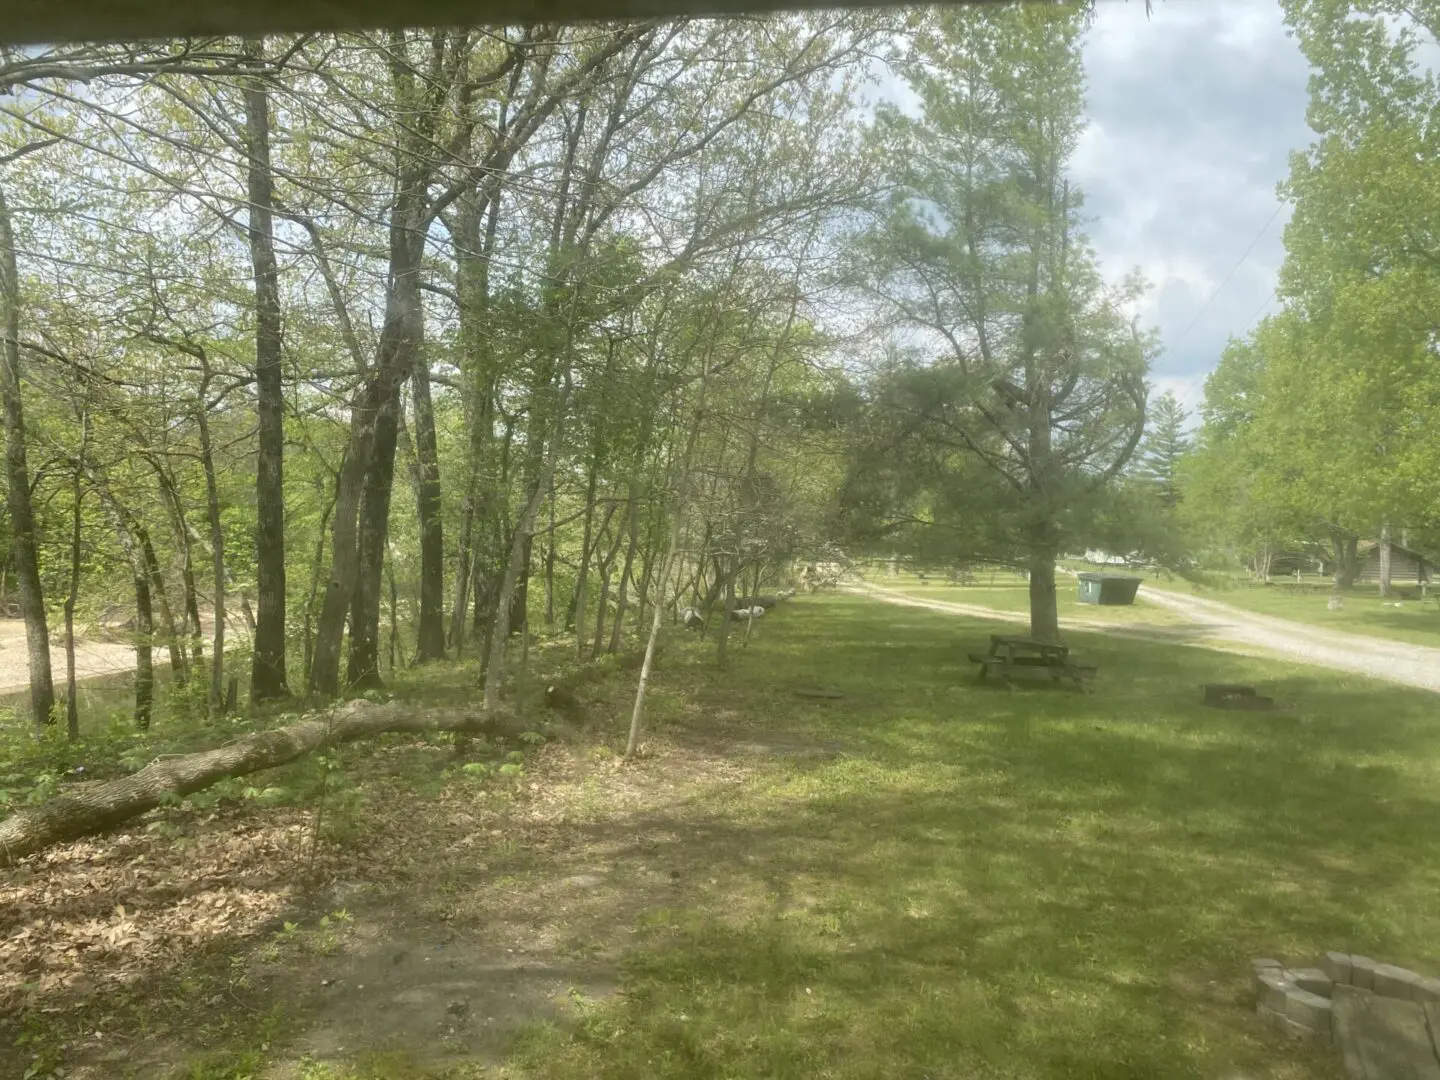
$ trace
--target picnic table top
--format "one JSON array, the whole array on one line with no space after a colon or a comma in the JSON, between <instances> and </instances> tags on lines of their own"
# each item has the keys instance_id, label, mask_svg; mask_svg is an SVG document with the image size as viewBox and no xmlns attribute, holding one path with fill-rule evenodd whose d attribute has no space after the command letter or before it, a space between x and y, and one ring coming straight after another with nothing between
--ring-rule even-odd
<instances>
[{"instance_id":1,"label":"picnic table top","mask_svg":"<svg viewBox=\"0 0 1440 1080\"><path fill-rule=\"evenodd\" d=\"M1062 656L1068 654L1068 647L1056 642L1039 640L1025 635L1015 635L991 634L992 648L997 649L1002 647L1032 649L1043 654Z\"/></svg>"}]
</instances>

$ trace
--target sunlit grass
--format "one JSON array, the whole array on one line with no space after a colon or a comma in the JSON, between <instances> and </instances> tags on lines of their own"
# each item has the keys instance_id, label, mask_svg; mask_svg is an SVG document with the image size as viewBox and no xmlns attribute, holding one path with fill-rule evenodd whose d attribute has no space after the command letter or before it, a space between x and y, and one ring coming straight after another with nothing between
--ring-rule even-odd
<instances>
[{"instance_id":1,"label":"sunlit grass","mask_svg":"<svg viewBox=\"0 0 1440 1080\"><path fill-rule=\"evenodd\" d=\"M799 600L767 624L764 638L734 661L730 707L765 707L768 729L844 742L848 752L835 760L782 762L725 796L697 793L697 844L704 844L715 886L687 907L657 907L638 922L618 997L586 1004L575 1026L533 1028L520 1041L505 1075L528 1078L653 1077L1117 1077L1340 1076L1331 1052L1291 1044L1255 1022L1246 993L1247 958L1261 954L1303 959L1327 948L1351 949L1423 969L1440 971L1440 796L1440 743L1433 696L1317 671L1196 650L1075 633L1071 644L1101 669L1093 694L977 687L964 657L995 625L850 597ZM1200 706L1200 682L1253 682L1284 705L1276 714L1227 713ZM772 711L777 692L799 684L836 686L846 697Z\"/></svg>"}]
</instances>

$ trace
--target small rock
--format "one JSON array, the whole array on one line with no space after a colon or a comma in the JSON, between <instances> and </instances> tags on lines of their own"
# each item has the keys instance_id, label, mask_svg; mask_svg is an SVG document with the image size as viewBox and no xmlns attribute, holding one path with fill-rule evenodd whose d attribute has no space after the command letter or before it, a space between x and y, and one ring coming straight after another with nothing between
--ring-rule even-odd
<instances>
[{"instance_id":1,"label":"small rock","mask_svg":"<svg viewBox=\"0 0 1440 1080\"><path fill-rule=\"evenodd\" d=\"M457 1000L449 1003L446 1010L447 1014L457 1017L463 1017L468 1014L470 1007L469 1002L465 1000Z\"/></svg>"}]
</instances>

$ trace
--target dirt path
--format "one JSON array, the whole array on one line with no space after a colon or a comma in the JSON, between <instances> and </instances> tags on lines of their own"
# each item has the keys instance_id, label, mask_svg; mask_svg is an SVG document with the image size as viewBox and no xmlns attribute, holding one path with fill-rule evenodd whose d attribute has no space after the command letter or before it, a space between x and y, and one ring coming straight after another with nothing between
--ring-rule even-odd
<instances>
[{"instance_id":1,"label":"dirt path","mask_svg":"<svg viewBox=\"0 0 1440 1080\"><path fill-rule=\"evenodd\" d=\"M24 623L17 619L0 619L0 693L8 693L25 689L28 685L28 654ZM84 679L133 671L135 663L135 652L132 646L104 641L76 641L76 659L77 679ZM52 671L56 683L63 686L65 674L65 652L63 644L51 644Z\"/></svg>"},{"instance_id":2,"label":"dirt path","mask_svg":"<svg viewBox=\"0 0 1440 1080\"><path fill-rule=\"evenodd\" d=\"M1384 639L1323 629L1290 620L1252 613L1212 600L1170 592L1151 591L1149 600L1181 615L1214 636L1280 654L1287 658L1336 670L1363 674L1402 684L1440 692L1440 649Z\"/></svg>"},{"instance_id":3,"label":"dirt path","mask_svg":"<svg viewBox=\"0 0 1440 1080\"><path fill-rule=\"evenodd\" d=\"M1095 621L1061 618L1062 628L1148 639L1167 638L1181 644L1258 656L1272 655L1333 670L1357 673L1400 684L1440 692L1440 649L1321 629L1285 619L1254 614L1218 602L1180 594L1150 590L1146 599L1187 619L1185 626L1133 624L1122 626ZM979 606L920 599L868 584L858 584L847 587L889 603L1018 624L1026 622L1024 614Z\"/></svg>"}]
</instances>

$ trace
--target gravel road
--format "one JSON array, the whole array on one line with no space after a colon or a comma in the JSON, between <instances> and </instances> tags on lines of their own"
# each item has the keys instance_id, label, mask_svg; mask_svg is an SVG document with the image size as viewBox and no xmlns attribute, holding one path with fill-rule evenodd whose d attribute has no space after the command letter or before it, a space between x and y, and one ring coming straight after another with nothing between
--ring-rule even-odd
<instances>
[{"instance_id":1,"label":"gravel road","mask_svg":"<svg viewBox=\"0 0 1440 1080\"><path fill-rule=\"evenodd\" d=\"M1361 674L1404 685L1440 692L1440 649L1379 638L1320 629L1289 620L1247 612L1216 601L1158 590L1147 590L1144 599L1184 617L1186 626L1117 625L1062 617L1062 628L1150 639L1167 637L1193 646L1256 655L1272 655L1333 670ZM888 603L1021 624L1027 620L1022 614L979 606L916 598L868 584L857 584L849 587Z\"/></svg>"},{"instance_id":2,"label":"gravel road","mask_svg":"<svg viewBox=\"0 0 1440 1080\"><path fill-rule=\"evenodd\" d=\"M0 620L0 693L10 693L28 688L28 652L23 620L5 618ZM135 657L133 646L101 641L76 641L76 662L77 678L82 679L131 671L134 667ZM63 644L51 644L52 674L57 687L63 689L65 674L65 652Z\"/></svg>"},{"instance_id":3,"label":"gravel road","mask_svg":"<svg viewBox=\"0 0 1440 1080\"><path fill-rule=\"evenodd\" d=\"M1151 589L1147 600L1184 616L1193 625L1204 627L1208 635L1269 651L1289 659L1339 671L1354 672L1406 685L1440 692L1440 649L1381 638L1318 628L1290 620L1244 611L1217 601Z\"/></svg>"}]
</instances>

